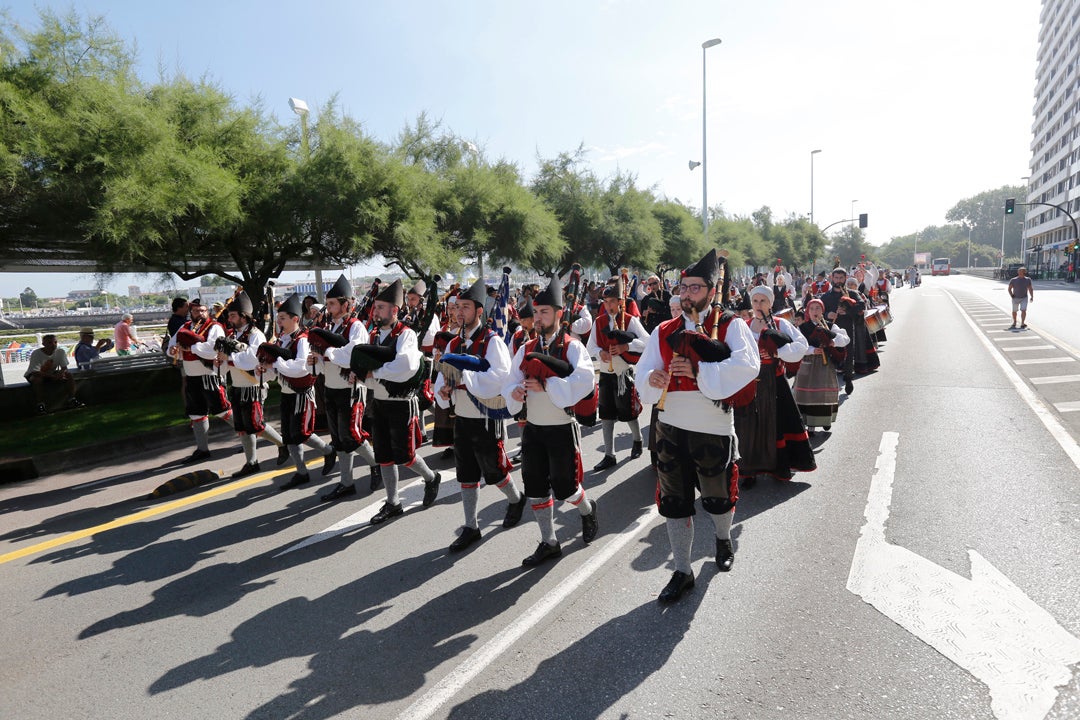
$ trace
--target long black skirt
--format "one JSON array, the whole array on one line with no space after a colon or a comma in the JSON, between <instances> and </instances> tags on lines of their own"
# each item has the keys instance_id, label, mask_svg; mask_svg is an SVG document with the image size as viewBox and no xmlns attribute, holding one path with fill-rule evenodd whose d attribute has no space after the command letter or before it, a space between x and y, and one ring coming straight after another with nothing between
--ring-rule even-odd
<instances>
[{"instance_id":1,"label":"long black skirt","mask_svg":"<svg viewBox=\"0 0 1080 720\"><path fill-rule=\"evenodd\" d=\"M745 407L735 409L734 423L739 443L740 458L738 462L741 475L746 476L767 474L782 480L791 480L794 471L807 472L816 470L816 463L805 425L786 378L776 376L774 364L762 365L758 380L757 392L754 402Z\"/></svg>"}]
</instances>

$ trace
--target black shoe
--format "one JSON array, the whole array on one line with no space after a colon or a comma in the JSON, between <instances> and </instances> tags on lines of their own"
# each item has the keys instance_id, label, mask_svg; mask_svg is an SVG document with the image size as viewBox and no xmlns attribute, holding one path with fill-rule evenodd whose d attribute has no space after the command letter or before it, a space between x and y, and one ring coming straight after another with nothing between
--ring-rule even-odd
<instances>
[{"instance_id":1,"label":"black shoe","mask_svg":"<svg viewBox=\"0 0 1080 720\"><path fill-rule=\"evenodd\" d=\"M734 561L734 550L730 539L722 539L716 538L716 563L720 572L726 572L730 571Z\"/></svg>"},{"instance_id":2,"label":"black shoe","mask_svg":"<svg viewBox=\"0 0 1080 720\"><path fill-rule=\"evenodd\" d=\"M1014 323L1006 330L1013 330L1017 329L1017 325Z\"/></svg>"},{"instance_id":3,"label":"black shoe","mask_svg":"<svg viewBox=\"0 0 1080 720\"><path fill-rule=\"evenodd\" d=\"M331 448L328 453L324 457L324 462L321 473L325 478L333 469L337 462L337 453Z\"/></svg>"},{"instance_id":4,"label":"black shoe","mask_svg":"<svg viewBox=\"0 0 1080 720\"><path fill-rule=\"evenodd\" d=\"M812 429L808 429L807 432L809 438L812 438L816 436L816 431Z\"/></svg>"},{"instance_id":5,"label":"black shoe","mask_svg":"<svg viewBox=\"0 0 1080 720\"><path fill-rule=\"evenodd\" d=\"M683 593L695 586L695 578L692 572L688 574L676 570L667 584L659 595L658 600L660 603L667 604L673 603L680 599Z\"/></svg>"},{"instance_id":6,"label":"black shoe","mask_svg":"<svg viewBox=\"0 0 1080 720\"><path fill-rule=\"evenodd\" d=\"M511 465L521 465L522 459L520 452L518 454L510 458Z\"/></svg>"},{"instance_id":7,"label":"black shoe","mask_svg":"<svg viewBox=\"0 0 1080 720\"><path fill-rule=\"evenodd\" d=\"M441 473L436 472L433 480L424 482L424 493L422 502L422 506L426 508L431 506L437 500L441 479Z\"/></svg>"},{"instance_id":8,"label":"black shoe","mask_svg":"<svg viewBox=\"0 0 1080 720\"><path fill-rule=\"evenodd\" d=\"M822 430L825 432L831 432L831 425L825 425L827 426L823 426Z\"/></svg>"},{"instance_id":9,"label":"black shoe","mask_svg":"<svg viewBox=\"0 0 1080 720\"><path fill-rule=\"evenodd\" d=\"M582 534L584 542L587 544L591 543L596 537L598 533L598 526L596 510L597 504L595 500L590 500L592 511L590 514L581 516L582 526Z\"/></svg>"},{"instance_id":10,"label":"black shoe","mask_svg":"<svg viewBox=\"0 0 1080 720\"><path fill-rule=\"evenodd\" d=\"M290 455L287 445L283 445L279 446L277 452L276 465L279 466L283 465L289 459Z\"/></svg>"},{"instance_id":11,"label":"black shoe","mask_svg":"<svg viewBox=\"0 0 1080 720\"><path fill-rule=\"evenodd\" d=\"M533 554L523 559L522 566L534 567L539 565L549 558L556 558L562 556L561 546L557 541L553 546L545 542L540 542Z\"/></svg>"},{"instance_id":12,"label":"black shoe","mask_svg":"<svg viewBox=\"0 0 1080 720\"><path fill-rule=\"evenodd\" d=\"M451 459L455 457L455 451L453 447L449 447L444 449L440 455L440 459L446 460Z\"/></svg>"},{"instance_id":13,"label":"black shoe","mask_svg":"<svg viewBox=\"0 0 1080 720\"><path fill-rule=\"evenodd\" d=\"M378 525L392 518L403 515L404 512L401 504L391 504L387 501L382 507L371 519L370 522L373 525Z\"/></svg>"},{"instance_id":14,"label":"black shoe","mask_svg":"<svg viewBox=\"0 0 1080 720\"><path fill-rule=\"evenodd\" d=\"M237 471L231 475L231 479L236 480L259 472L260 468L258 462L253 463L246 463Z\"/></svg>"},{"instance_id":15,"label":"black shoe","mask_svg":"<svg viewBox=\"0 0 1080 720\"><path fill-rule=\"evenodd\" d=\"M1020 329L1027 329L1028 327L1026 323L1022 323L1020 326Z\"/></svg>"},{"instance_id":16,"label":"black shoe","mask_svg":"<svg viewBox=\"0 0 1080 720\"><path fill-rule=\"evenodd\" d=\"M278 488L279 492L301 486L309 482L310 478L309 475L296 473L285 483Z\"/></svg>"},{"instance_id":17,"label":"black shoe","mask_svg":"<svg viewBox=\"0 0 1080 720\"><path fill-rule=\"evenodd\" d=\"M45 405L39 403L36 408L37 415L47 415L48 411Z\"/></svg>"},{"instance_id":18,"label":"black shoe","mask_svg":"<svg viewBox=\"0 0 1080 720\"><path fill-rule=\"evenodd\" d=\"M380 488L383 484L383 480L381 470L381 466L375 465L370 467L370 491L373 492Z\"/></svg>"},{"instance_id":19,"label":"black shoe","mask_svg":"<svg viewBox=\"0 0 1080 720\"><path fill-rule=\"evenodd\" d=\"M845 393L850 396L853 392L854 387L852 380L847 380L845 383Z\"/></svg>"},{"instance_id":20,"label":"black shoe","mask_svg":"<svg viewBox=\"0 0 1080 720\"><path fill-rule=\"evenodd\" d=\"M320 502L330 502L356 495L357 493L355 486L345 486L339 483L333 488L329 492L325 493L320 496Z\"/></svg>"},{"instance_id":21,"label":"black shoe","mask_svg":"<svg viewBox=\"0 0 1080 720\"><path fill-rule=\"evenodd\" d=\"M503 521L503 528L509 528L514 527L521 520L523 512L527 499L523 494L521 499L515 503L509 503Z\"/></svg>"},{"instance_id":22,"label":"black shoe","mask_svg":"<svg viewBox=\"0 0 1080 720\"><path fill-rule=\"evenodd\" d=\"M630 448L630 460L637 460L641 455L642 451L641 444L641 440L634 441L634 446Z\"/></svg>"},{"instance_id":23,"label":"black shoe","mask_svg":"<svg viewBox=\"0 0 1080 720\"><path fill-rule=\"evenodd\" d=\"M449 552L460 552L466 549L475 542L480 539L481 535L480 529L463 526L460 536L449 546Z\"/></svg>"},{"instance_id":24,"label":"black shoe","mask_svg":"<svg viewBox=\"0 0 1080 720\"><path fill-rule=\"evenodd\" d=\"M209 459L213 456L210 450L196 450L183 461L187 464L201 462Z\"/></svg>"},{"instance_id":25,"label":"black shoe","mask_svg":"<svg viewBox=\"0 0 1080 720\"><path fill-rule=\"evenodd\" d=\"M593 471L598 472L606 470L616 466L617 465L617 461L615 457L610 455L605 455L603 459L598 464L594 466Z\"/></svg>"}]
</instances>

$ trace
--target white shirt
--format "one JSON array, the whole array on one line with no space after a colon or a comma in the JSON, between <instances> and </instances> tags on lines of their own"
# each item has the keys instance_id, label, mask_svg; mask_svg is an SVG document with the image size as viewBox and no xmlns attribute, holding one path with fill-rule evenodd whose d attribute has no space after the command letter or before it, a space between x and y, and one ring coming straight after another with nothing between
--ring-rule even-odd
<instances>
[{"instance_id":1,"label":"white shirt","mask_svg":"<svg viewBox=\"0 0 1080 720\"><path fill-rule=\"evenodd\" d=\"M572 374L565 378L551 377L546 379L544 391L527 393L524 405L527 411L527 423L546 426L569 424L576 421L572 414L568 414L564 411L589 395L595 387L595 371L585 346L579 341L571 339L566 348L566 360L573 368ZM514 390L522 386L525 378L521 368L528 344L523 344L511 362L509 378L502 391L509 413L518 414L524 404L512 398Z\"/></svg>"},{"instance_id":2,"label":"white shirt","mask_svg":"<svg viewBox=\"0 0 1080 720\"><path fill-rule=\"evenodd\" d=\"M659 420L673 427L691 431L730 436L734 434L732 412L726 412L714 402L731 396L756 379L760 368L760 357L755 339L746 323L739 318L733 318L728 325L724 341L731 351L731 356L719 363L703 362L698 364L697 391L669 391L666 396L664 409L659 412ZM659 328L651 335L637 367L635 382L641 402L645 404L656 404L663 393L663 389L650 386L649 379L654 371L665 369L660 349ZM684 313L682 317L685 329L691 331L696 329L694 321Z\"/></svg>"},{"instance_id":3,"label":"white shirt","mask_svg":"<svg viewBox=\"0 0 1080 720\"><path fill-rule=\"evenodd\" d=\"M442 408L449 408L452 401L457 416L477 419L485 417L476 407L468 395L471 394L474 398L489 399L500 396L510 376L511 359L508 348L495 334L488 342L484 356L490 366L488 370L481 372L466 370L462 372L462 382L466 389L455 388L451 400L444 400L438 391L447 384L445 376L440 372L434 384L435 402ZM472 340L467 338L459 351L463 353L472 348ZM466 337L471 338L476 328L466 329Z\"/></svg>"},{"instance_id":4,"label":"white shirt","mask_svg":"<svg viewBox=\"0 0 1080 720\"><path fill-rule=\"evenodd\" d=\"M407 398L391 398L381 380L393 382L404 382L414 377L420 367L422 355L417 344L417 335L412 329L405 327L397 338L395 358L372 372L370 376L365 380L365 385L373 391L375 400L407 400ZM374 342L381 344L390 334L393 327L388 325L376 334Z\"/></svg>"}]
</instances>

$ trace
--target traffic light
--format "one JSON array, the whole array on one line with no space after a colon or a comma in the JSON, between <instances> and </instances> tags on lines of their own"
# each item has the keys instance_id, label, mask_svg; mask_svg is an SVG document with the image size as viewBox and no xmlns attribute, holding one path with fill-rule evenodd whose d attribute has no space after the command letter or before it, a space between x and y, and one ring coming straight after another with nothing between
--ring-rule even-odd
<instances>
[{"instance_id":1,"label":"traffic light","mask_svg":"<svg viewBox=\"0 0 1080 720\"><path fill-rule=\"evenodd\" d=\"M868 224L868 214L864 213L860 214L858 219L859 221L859 228L863 229L867 228Z\"/></svg>"},{"instance_id":2,"label":"traffic light","mask_svg":"<svg viewBox=\"0 0 1080 720\"><path fill-rule=\"evenodd\" d=\"M1005 202L1005 214L1014 214L1015 208L1015 198L1008 198Z\"/></svg>"}]
</instances>

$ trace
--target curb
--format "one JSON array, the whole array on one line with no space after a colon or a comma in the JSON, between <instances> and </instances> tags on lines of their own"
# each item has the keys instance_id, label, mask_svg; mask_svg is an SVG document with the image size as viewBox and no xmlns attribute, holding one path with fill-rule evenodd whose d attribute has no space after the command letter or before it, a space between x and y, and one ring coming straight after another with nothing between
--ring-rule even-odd
<instances>
[{"instance_id":1,"label":"curb","mask_svg":"<svg viewBox=\"0 0 1080 720\"><path fill-rule=\"evenodd\" d=\"M183 424L167 428L149 431L116 440L29 457L19 457L0 459L0 484L37 479L63 472L109 464L120 464L127 457L135 453L169 450L192 442L192 431L189 425ZM231 425L212 423L209 437L211 441L234 437L235 433ZM276 413L266 416L266 422L277 419Z\"/></svg>"}]
</instances>

